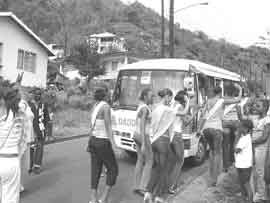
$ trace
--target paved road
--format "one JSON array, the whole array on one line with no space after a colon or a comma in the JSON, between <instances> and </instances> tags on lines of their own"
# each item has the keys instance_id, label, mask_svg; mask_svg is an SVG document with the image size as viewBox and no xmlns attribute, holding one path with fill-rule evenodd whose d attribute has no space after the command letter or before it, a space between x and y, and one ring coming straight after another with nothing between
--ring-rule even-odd
<instances>
[{"instance_id":1,"label":"paved road","mask_svg":"<svg viewBox=\"0 0 270 203\"><path fill-rule=\"evenodd\" d=\"M44 170L39 176L27 176L25 186L27 190L23 193L21 203L88 203L89 199L90 167L90 160L89 156L85 151L87 141L86 137L81 139L73 140L55 144L47 145L45 149ZM142 202L142 198L131 193L132 187L133 173L135 161L127 156L124 156L119 159L119 163L120 173L117 184L113 190L112 199L111 203L137 203ZM206 164L199 167L191 167L189 163L185 164L182 178L184 182L184 186L187 184L201 173L206 170ZM104 186L104 177L101 181L100 187Z\"/></svg>"}]
</instances>

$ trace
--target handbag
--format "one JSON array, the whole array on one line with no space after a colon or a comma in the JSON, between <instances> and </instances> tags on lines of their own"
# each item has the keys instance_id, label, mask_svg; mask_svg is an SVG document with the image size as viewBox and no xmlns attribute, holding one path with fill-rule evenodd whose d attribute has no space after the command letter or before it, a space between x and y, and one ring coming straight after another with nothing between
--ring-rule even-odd
<instances>
[{"instance_id":1,"label":"handbag","mask_svg":"<svg viewBox=\"0 0 270 203\"><path fill-rule=\"evenodd\" d=\"M266 184L270 184L270 138L269 136L268 138L267 147L265 159L264 172L264 179ZM268 137L270 132L270 125L268 124L266 133L268 133Z\"/></svg>"}]
</instances>

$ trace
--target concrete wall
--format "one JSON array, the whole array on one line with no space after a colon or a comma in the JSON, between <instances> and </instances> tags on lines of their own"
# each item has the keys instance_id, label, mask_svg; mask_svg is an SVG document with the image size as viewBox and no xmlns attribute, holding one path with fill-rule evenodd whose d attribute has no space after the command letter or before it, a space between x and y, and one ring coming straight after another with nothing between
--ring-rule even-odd
<instances>
[{"instance_id":1,"label":"concrete wall","mask_svg":"<svg viewBox=\"0 0 270 203\"><path fill-rule=\"evenodd\" d=\"M3 67L0 70L0 74L7 79L14 81L16 80L18 73L22 72L22 70L17 69L17 64L18 50L20 49L31 52L36 54L36 69L35 73L29 72L24 71L24 77L23 75L22 85L27 86L31 86L46 87L48 55L44 48L39 44L27 33L12 20L8 17L0 17L0 43L3 43L2 63Z\"/></svg>"}]
</instances>

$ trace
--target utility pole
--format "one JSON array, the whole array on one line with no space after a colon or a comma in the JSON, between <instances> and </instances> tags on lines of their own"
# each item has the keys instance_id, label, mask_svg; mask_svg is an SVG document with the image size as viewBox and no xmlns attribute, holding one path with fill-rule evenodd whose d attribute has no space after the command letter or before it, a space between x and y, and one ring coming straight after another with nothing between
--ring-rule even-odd
<instances>
[{"instance_id":1,"label":"utility pole","mask_svg":"<svg viewBox=\"0 0 270 203\"><path fill-rule=\"evenodd\" d=\"M164 52L165 36L165 27L164 12L164 0L161 0L161 56L163 59L165 55Z\"/></svg>"},{"instance_id":2,"label":"utility pole","mask_svg":"<svg viewBox=\"0 0 270 203\"><path fill-rule=\"evenodd\" d=\"M169 27L170 25L169 30L170 31L169 38L170 38L169 41L169 46L170 58L174 58L174 0L170 0L170 22Z\"/></svg>"}]
</instances>

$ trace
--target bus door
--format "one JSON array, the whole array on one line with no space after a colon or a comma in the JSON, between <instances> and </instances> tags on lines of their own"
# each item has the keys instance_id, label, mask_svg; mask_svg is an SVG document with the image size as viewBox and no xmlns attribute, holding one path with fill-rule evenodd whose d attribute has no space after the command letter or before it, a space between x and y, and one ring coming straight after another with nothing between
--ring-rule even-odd
<instances>
[{"instance_id":1,"label":"bus door","mask_svg":"<svg viewBox=\"0 0 270 203\"><path fill-rule=\"evenodd\" d=\"M196 132L198 123L197 121L198 117L198 114L195 107L198 106L198 96L199 98L198 89L198 78L197 73L193 72L189 72L187 76L185 77L184 82L184 86L186 89L190 98L190 112L188 117L187 115L187 119L190 120L193 116L193 120L188 123L186 127L187 132L192 133ZM195 113L196 115L193 114Z\"/></svg>"}]
</instances>

